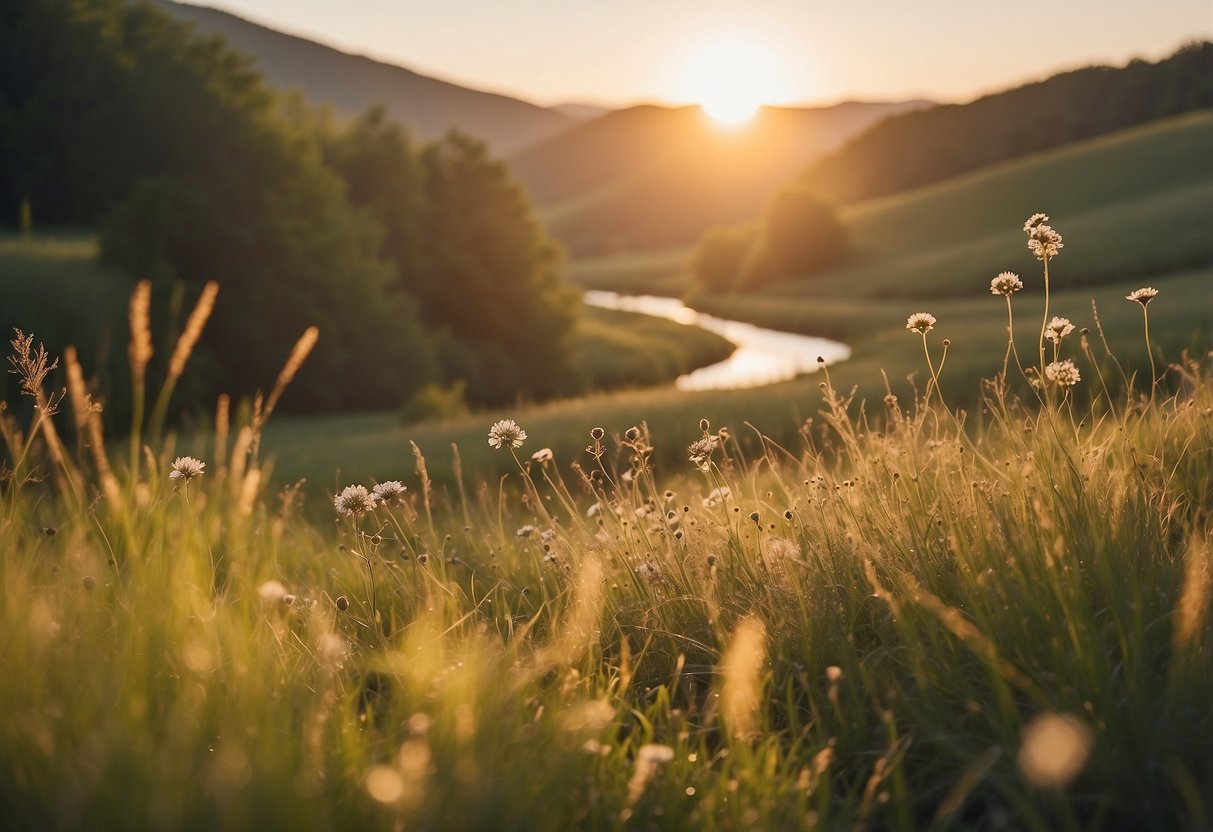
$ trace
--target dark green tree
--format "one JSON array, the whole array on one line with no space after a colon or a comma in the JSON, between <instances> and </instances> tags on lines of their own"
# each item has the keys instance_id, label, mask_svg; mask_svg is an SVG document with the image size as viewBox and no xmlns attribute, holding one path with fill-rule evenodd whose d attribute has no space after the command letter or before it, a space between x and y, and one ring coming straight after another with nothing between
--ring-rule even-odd
<instances>
[{"instance_id":1,"label":"dark green tree","mask_svg":"<svg viewBox=\"0 0 1213 832\"><path fill-rule=\"evenodd\" d=\"M416 272L409 278L427 321L443 327L455 343L446 355L451 374L467 379L470 402L501 403L522 397L545 398L570 389L576 382L569 341L579 308L577 293L560 275L560 252L534 216L524 192L502 163L490 158L483 143L455 132L422 151L426 208L422 229L422 249Z\"/></svg>"}]
</instances>

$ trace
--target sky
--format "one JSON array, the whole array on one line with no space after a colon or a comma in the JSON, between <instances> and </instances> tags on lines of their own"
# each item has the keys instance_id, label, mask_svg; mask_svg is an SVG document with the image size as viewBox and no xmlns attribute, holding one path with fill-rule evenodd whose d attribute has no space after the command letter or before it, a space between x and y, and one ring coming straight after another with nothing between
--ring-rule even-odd
<instances>
[{"instance_id":1,"label":"sky","mask_svg":"<svg viewBox=\"0 0 1213 832\"><path fill-rule=\"evenodd\" d=\"M226 0L192 0L219 7L265 25L471 87L503 93L545 105L580 102L618 106L642 102L696 103L709 96L727 69L761 89L762 104L829 103L848 99L897 100L919 97L958 102L1067 69L1095 63L1122 64L1132 57L1161 58L1189 39L1213 39L1213 4L1208 0L1056 0L1043 4L1004 0L748 0L597 0Z\"/></svg>"}]
</instances>

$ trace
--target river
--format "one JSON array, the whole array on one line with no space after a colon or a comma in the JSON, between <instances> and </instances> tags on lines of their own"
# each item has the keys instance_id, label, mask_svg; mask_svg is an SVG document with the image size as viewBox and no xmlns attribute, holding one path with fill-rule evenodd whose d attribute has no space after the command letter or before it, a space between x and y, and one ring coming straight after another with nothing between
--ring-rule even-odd
<instances>
[{"instance_id":1,"label":"river","mask_svg":"<svg viewBox=\"0 0 1213 832\"><path fill-rule=\"evenodd\" d=\"M817 359L820 355L828 365L850 358L851 350L847 345L827 339L766 329L747 323L723 319L696 311L674 298L645 295L625 295L608 291L587 290L583 298L587 304L602 308L642 313L709 330L732 342L737 348L728 359L696 370L677 379L676 389L692 391L752 388L789 380L800 374L816 371L819 367Z\"/></svg>"}]
</instances>

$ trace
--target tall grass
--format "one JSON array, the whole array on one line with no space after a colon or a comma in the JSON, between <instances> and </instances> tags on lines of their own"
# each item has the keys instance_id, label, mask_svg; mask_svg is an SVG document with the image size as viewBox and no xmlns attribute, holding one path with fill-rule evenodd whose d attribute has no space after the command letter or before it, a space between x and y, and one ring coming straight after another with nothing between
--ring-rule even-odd
<instances>
[{"instance_id":1,"label":"tall grass","mask_svg":"<svg viewBox=\"0 0 1213 832\"><path fill-rule=\"evenodd\" d=\"M572 458L545 453L540 431L497 450L511 470L502 481L460 469L451 495L432 489L419 451L404 496L369 504L340 499L327 523L299 515L300 483L272 493L256 436L268 408L232 427L225 402L200 477L174 479L172 438L111 469L95 455L54 452L46 424L58 417L41 404L31 423L3 422L9 457L0 505L0 657L0 805L9 828L762 829L821 828L1205 829L1213 818L1213 629L1208 608L1213 584L1213 389L1206 356L1169 364L1157 396L1132 385L1083 405L1061 389L1016 399L1003 376L984 386L982 424L966 424L938 398L901 401L891 392L877 415L824 379L818 413L792 445L764 439L749 453L738 439L745 426L702 424L683 474L656 477L654 438L643 423L617 436L585 424L585 450Z\"/></svg>"}]
</instances>

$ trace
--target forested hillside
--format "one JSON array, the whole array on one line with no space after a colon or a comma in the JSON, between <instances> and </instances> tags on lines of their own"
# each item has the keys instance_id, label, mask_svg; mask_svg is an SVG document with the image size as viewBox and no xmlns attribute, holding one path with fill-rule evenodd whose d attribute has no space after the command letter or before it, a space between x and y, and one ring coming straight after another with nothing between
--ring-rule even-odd
<instances>
[{"instance_id":1,"label":"forested hillside","mask_svg":"<svg viewBox=\"0 0 1213 832\"><path fill-rule=\"evenodd\" d=\"M533 217L523 191L478 140L455 134L423 146L378 112L349 124L332 122L296 98L284 97L266 84L246 58L215 37L202 37L153 6L113 0L20 0L0 8L0 226L100 229L103 261L129 277L153 280L153 315L160 344L176 335L206 280L221 287L212 322L203 337L196 402L207 402L221 388L238 395L271 383L289 344L309 326L320 326L320 346L292 390L289 406L334 409L397 405L421 385L464 379L471 402L504 401L520 395L540 398L575 387L565 344L578 303L557 272L558 252ZM99 344L79 344L90 362ZM123 344L126 333L114 332L105 341Z\"/></svg>"},{"instance_id":2,"label":"forested hillside","mask_svg":"<svg viewBox=\"0 0 1213 832\"><path fill-rule=\"evenodd\" d=\"M989 95L969 103L941 106L925 111L907 113L885 121L814 164L800 183L832 202L851 203L935 182L989 165L1192 110L1213 107L1213 44L1205 42L1187 45L1168 58L1153 64L1138 59L1121 68L1099 66L1058 74L1040 82Z\"/></svg>"}]
</instances>

